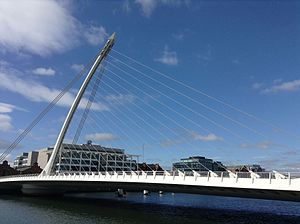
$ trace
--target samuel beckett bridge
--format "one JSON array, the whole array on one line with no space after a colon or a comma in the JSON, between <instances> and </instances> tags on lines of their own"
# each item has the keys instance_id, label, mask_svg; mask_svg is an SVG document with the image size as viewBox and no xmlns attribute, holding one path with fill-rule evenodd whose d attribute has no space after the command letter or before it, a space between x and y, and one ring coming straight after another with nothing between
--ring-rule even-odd
<instances>
[{"instance_id":1,"label":"samuel beckett bridge","mask_svg":"<svg viewBox=\"0 0 300 224\"><path fill-rule=\"evenodd\" d=\"M219 99L209 95L157 70L150 67L118 51L112 49L115 42L115 33L108 40L104 47L91 64L89 71L85 68L79 73L33 121L0 156L1 163L56 104L60 105L76 82L82 78L83 81L65 119L54 146L46 152L46 164L41 173L35 174L4 176L0 178L0 186L1 192L20 192L38 195L83 192L114 191L158 191L259 198L300 201L300 175L296 173L271 171L267 172L235 172L229 170L219 162L217 171L211 169L199 161L196 167L182 161L183 169L157 169L144 163L145 167L141 169L138 164L138 156L126 154L124 150L119 148L95 145L90 141L86 144L80 144L76 142L89 139L120 142L121 136L127 143L127 148L139 148L147 140L147 147L154 146L151 155L159 157L167 152L167 148L177 145L184 144L184 148L194 149L193 141L202 142L208 149L218 148L211 145L217 140L219 144L235 147L231 139L235 139L244 145L249 144L250 140L243 136L251 136L255 139L267 139L266 135L249 126L239 117L243 117L285 134L289 133L257 117ZM220 133L226 133L228 137L220 137L211 131L212 127L217 128ZM221 109L209 106L206 101L211 101L219 105ZM207 115L208 110L220 119L213 118ZM236 132L232 126L239 127L243 130ZM147 69L152 75L146 74L141 68ZM202 108L202 110L195 109L194 105ZM102 91L103 97L96 95ZM240 114L234 118L233 112ZM199 100L200 95L206 100ZM173 155L175 151L171 151L169 156ZM156 79L157 75L164 80ZM88 134L83 138L83 132ZM179 91L183 87L186 91ZM188 90L193 94L186 94ZM225 123L220 123L221 118Z\"/></svg>"}]
</instances>

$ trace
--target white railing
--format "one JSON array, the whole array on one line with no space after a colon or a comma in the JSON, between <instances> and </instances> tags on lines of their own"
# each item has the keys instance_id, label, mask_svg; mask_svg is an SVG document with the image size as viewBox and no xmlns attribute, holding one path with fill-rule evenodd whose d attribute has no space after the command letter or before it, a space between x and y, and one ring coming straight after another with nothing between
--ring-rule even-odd
<instances>
[{"instance_id":1,"label":"white railing","mask_svg":"<svg viewBox=\"0 0 300 224\"><path fill-rule=\"evenodd\" d=\"M192 171L185 172L175 171L121 171L93 172L75 171L73 172L64 172L52 174L49 176L55 176L84 175L82 176L89 175L104 176L109 175L111 176L116 175L120 176L124 175L129 176L136 175L140 176L144 175L149 176L184 176L188 177L189 176L205 177L240 178L247 178L252 179L250 178L269 179L293 179L300 178L300 172L284 172L280 173L270 172L237 172L233 173L235 175L229 175L232 173L226 172L218 171L214 172L200 171L202 172Z\"/></svg>"},{"instance_id":2,"label":"white railing","mask_svg":"<svg viewBox=\"0 0 300 224\"><path fill-rule=\"evenodd\" d=\"M212 172L200 171L202 172L192 171L185 172L177 171L117 171L97 172L93 172L76 171L72 172L61 172L48 175L52 177L57 176L116 176L150 176L148 177L155 176L162 176L185 177L189 177L193 176L197 178L197 177L218 178L234 178L238 179L242 178L255 179L259 178L260 179L293 179L300 178L300 172L258 172L237 172L233 173L218 171ZM17 174L19 175L1 176L0 179L22 177L32 177L41 175L39 174Z\"/></svg>"},{"instance_id":3,"label":"white railing","mask_svg":"<svg viewBox=\"0 0 300 224\"><path fill-rule=\"evenodd\" d=\"M32 177L41 175L38 173L36 174L20 174L5 176L0 176L0 179L12 178L21 177Z\"/></svg>"}]
</instances>

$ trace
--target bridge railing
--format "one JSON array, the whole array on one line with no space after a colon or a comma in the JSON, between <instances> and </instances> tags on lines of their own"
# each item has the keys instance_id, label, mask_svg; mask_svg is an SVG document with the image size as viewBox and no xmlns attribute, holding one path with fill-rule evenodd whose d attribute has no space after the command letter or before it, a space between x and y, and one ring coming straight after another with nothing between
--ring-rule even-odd
<instances>
[{"instance_id":1,"label":"bridge railing","mask_svg":"<svg viewBox=\"0 0 300 224\"><path fill-rule=\"evenodd\" d=\"M178 171L119 171L97 172L93 172L75 171L73 172L60 172L51 174L50 176L87 176L91 175L96 176L108 176L106 175L113 176L115 175L120 176L147 176L151 177L162 176L185 177L189 177L194 176L195 178L199 177L216 178L245 178L252 179L250 178L269 179L293 179L300 178L300 172L254 172L229 172L223 171L225 172L219 171L213 172L203 171L199 172L193 171L188 171L184 172ZM32 177L40 175L38 174L17 174L19 175L1 176L0 179L19 177Z\"/></svg>"},{"instance_id":2,"label":"bridge railing","mask_svg":"<svg viewBox=\"0 0 300 224\"><path fill-rule=\"evenodd\" d=\"M142 175L151 176L166 176L164 175L171 176L183 176L187 177L191 176L204 177L237 178L249 178L272 179L291 179L300 178L300 172L282 172L278 173L270 172L238 172L232 173L224 171L209 172L207 171L187 171L183 172L177 171L117 171L95 172L74 171L72 172L64 172L51 174L51 176L70 176L68 175L83 176L87 175L104 176L108 175L112 176L115 175L122 176L126 175L127 176L133 175L144 176ZM30 174L28 175L16 175L13 177L22 176L35 176L39 174ZM10 177L6 176L4 177Z\"/></svg>"},{"instance_id":3,"label":"bridge railing","mask_svg":"<svg viewBox=\"0 0 300 224\"><path fill-rule=\"evenodd\" d=\"M300 178L300 173L298 172L292 172L288 173L291 175L291 178Z\"/></svg>"},{"instance_id":4,"label":"bridge railing","mask_svg":"<svg viewBox=\"0 0 300 224\"><path fill-rule=\"evenodd\" d=\"M0 176L0 179L4 179L18 177L30 177L39 176L39 173L35 173L37 174L20 174L12 175L4 176Z\"/></svg>"}]
</instances>

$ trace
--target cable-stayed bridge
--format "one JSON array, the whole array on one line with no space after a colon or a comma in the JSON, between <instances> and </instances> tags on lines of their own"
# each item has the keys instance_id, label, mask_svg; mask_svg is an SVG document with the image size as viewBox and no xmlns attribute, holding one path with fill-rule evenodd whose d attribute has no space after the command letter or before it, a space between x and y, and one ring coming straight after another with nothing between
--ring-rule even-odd
<instances>
[{"instance_id":1,"label":"cable-stayed bridge","mask_svg":"<svg viewBox=\"0 0 300 224\"><path fill-rule=\"evenodd\" d=\"M114 33L92 63L88 73L85 77L67 115L59 134L48 162L41 174L35 175L4 176L0 178L0 187L3 191L22 192L28 194L58 194L78 192L111 191L122 189L129 191L139 191L144 190L178 192L286 200L300 201L300 174L288 172L279 173L275 171L256 173L251 171L247 172L232 172L219 163L220 171L212 171L203 164L199 163L197 167L192 167L186 163L184 170L169 170L157 171L150 168L146 171L140 170L133 166L128 164L128 155L122 156L115 151L109 151L107 147L102 147L100 151L91 144L87 151L83 145L78 145L77 141L83 141L82 135L88 130L93 133L85 136L100 140L110 140L117 139L121 135L128 143L127 148L138 147L144 143L146 139L151 142L146 144L157 146L185 143L185 147L195 148L191 140L198 140L204 142L211 149L216 148L210 143L217 141L230 147L236 147L229 138L221 137L212 131L212 126L242 143L250 145L252 141L247 136L253 136L257 139L269 139L266 134L250 126L245 122L230 115L222 110L217 109L198 99L179 90L178 86L183 87L224 107L256 122L290 136L297 137L271 123L265 121L224 101L205 93L137 61L122 53L112 49L115 42ZM87 69L83 69L63 90L33 121L0 156L2 162L26 136L64 96L85 73ZM157 80L154 75L148 75L133 65L142 66L164 78L165 82ZM75 131L69 135L73 136L70 146L67 151L63 145L72 126ZM109 55L110 52L131 61L127 63L115 56ZM214 113L219 119L207 115L207 112ZM244 130L239 132L232 128L233 125ZM102 91L106 98L100 98L97 94ZM76 117L79 108L83 112ZM160 151L152 151L159 157ZM167 85L172 81L176 86ZM202 135L193 130L201 130ZM96 150L98 157L93 158ZM203 108L198 110L193 105ZM122 105L130 103L131 107ZM221 123L220 118L227 122ZM111 134L117 132L119 136ZM168 95L165 90L171 91ZM107 104L101 103L104 99ZM78 123L72 122L77 119ZM292 147L284 146L289 149Z\"/></svg>"}]
</instances>

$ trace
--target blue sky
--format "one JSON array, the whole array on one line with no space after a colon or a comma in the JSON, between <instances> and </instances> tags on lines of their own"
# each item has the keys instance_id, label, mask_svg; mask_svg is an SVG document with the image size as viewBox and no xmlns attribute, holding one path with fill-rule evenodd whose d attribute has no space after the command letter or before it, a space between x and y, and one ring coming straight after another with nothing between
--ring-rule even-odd
<instances>
[{"instance_id":1,"label":"blue sky","mask_svg":"<svg viewBox=\"0 0 300 224\"><path fill-rule=\"evenodd\" d=\"M117 33L117 41L107 65L95 104L79 141L84 142L89 138L102 145L121 147L134 154L142 154L142 145L145 144L145 159L167 165L180 158L192 155L202 155L223 161L225 164L240 163L259 163L268 168L285 169L298 168L300 136L299 126L300 66L300 3L296 1L189 1L167 0L105 1L0 1L0 148L4 149L59 92L73 76L98 53L112 31ZM22 152L53 145L64 117L78 87L79 82L62 100L56 108L31 133L10 156L14 157ZM181 82L206 93L255 116L264 122L246 116L137 64L121 56L117 52L122 53ZM71 139L80 114L84 110L79 109L66 139ZM206 109L195 101L213 108L218 114ZM120 62L131 65L143 74L135 72ZM120 71L112 65L118 66L129 74ZM181 95L169 89L165 85L178 91ZM283 129L277 130L271 125L275 125ZM153 80L147 78L141 74L149 75ZM231 120L240 122L243 126L238 125ZM232 119L225 119L220 113Z\"/></svg>"}]
</instances>

